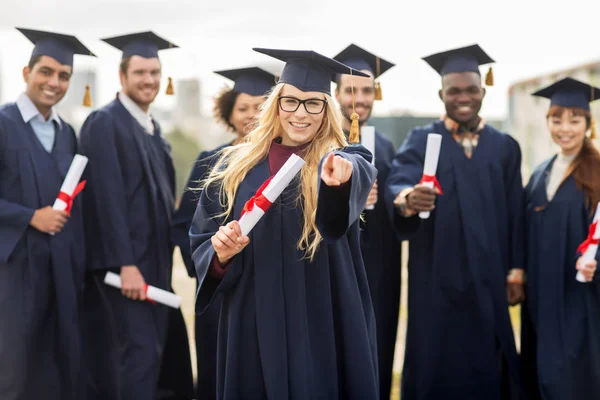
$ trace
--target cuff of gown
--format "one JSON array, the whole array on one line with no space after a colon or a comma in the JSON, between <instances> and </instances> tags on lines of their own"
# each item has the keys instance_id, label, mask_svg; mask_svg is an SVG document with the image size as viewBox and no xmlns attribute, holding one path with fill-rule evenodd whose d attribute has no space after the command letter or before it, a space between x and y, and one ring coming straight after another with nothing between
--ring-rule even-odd
<instances>
[{"instance_id":1,"label":"cuff of gown","mask_svg":"<svg viewBox=\"0 0 600 400\"><path fill-rule=\"evenodd\" d=\"M226 273L232 262L232 260L229 260L226 264L222 265L219 261L217 255L215 254L211 262L211 264L209 268L208 273L210 276L216 279L223 279Z\"/></svg>"}]
</instances>

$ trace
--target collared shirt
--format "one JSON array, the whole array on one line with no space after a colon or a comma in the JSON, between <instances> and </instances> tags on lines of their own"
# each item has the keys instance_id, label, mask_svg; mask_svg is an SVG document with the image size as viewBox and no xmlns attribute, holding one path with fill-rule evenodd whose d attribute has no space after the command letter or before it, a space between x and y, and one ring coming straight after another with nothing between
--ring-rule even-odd
<instances>
[{"instance_id":1,"label":"collared shirt","mask_svg":"<svg viewBox=\"0 0 600 400\"><path fill-rule=\"evenodd\" d=\"M150 113L143 110L130 98L121 91L119 94L119 99L125 108L133 117L144 129L148 134L153 134L154 130L154 125Z\"/></svg>"},{"instance_id":2,"label":"collared shirt","mask_svg":"<svg viewBox=\"0 0 600 400\"><path fill-rule=\"evenodd\" d=\"M21 114L24 121L30 125L42 145L47 152L51 152L55 141L56 132L54 122L59 129L62 123L54 108L51 108L49 119L48 117L47 121L34 104L24 92L17 99L16 104Z\"/></svg>"}]
</instances>

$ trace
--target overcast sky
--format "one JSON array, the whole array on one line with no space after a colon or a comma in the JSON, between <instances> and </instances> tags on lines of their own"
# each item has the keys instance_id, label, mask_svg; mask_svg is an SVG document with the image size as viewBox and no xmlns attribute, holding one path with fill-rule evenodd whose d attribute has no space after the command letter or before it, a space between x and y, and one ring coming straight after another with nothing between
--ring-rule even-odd
<instances>
[{"instance_id":1,"label":"overcast sky","mask_svg":"<svg viewBox=\"0 0 600 400\"><path fill-rule=\"evenodd\" d=\"M241 67L258 63L274 65L269 57L253 52L251 47L266 47L314 50L332 57L352 42L396 64L381 77L384 99L376 104L375 112L384 113L402 108L418 114L439 113L442 109L437 93L440 77L420 58L432 53L477 42L495 60L494 71L496 86L489 89L483 111L485 117L504 117L507 109L507 88L515 81L600 59L600 39L595 22L600 13L600 1L572 0L558 8L546 0L462 1L399 1L279 0L242 1L238 0L35 0L4 0L0 18L0 42L2 99L13 100L23 88L21 70L28 60L33 45L13 27L18 26L77 35L99 58L76 56L75 68L93 65L98 69L102 87L96 88L101 104L110 101L118 88L117 69L120 53L97 38L150 30L182 47L161 53L164 76L171 75L175 78L200 77L203 83L204 111L210 107L209 100L226 81L210 71ZM162 95L158 102L168 105L169 100Z\"/></svg>"}]
</instances>

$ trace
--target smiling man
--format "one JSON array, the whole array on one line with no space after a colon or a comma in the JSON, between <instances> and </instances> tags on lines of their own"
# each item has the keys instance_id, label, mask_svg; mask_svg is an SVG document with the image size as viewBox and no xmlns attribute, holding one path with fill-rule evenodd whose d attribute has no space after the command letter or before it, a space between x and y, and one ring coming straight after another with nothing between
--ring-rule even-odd
<instances>
[{"instance_id":1,"label":"smiling man","mask_svg":"<svg viewBox=\"0 0 600 400\"><path fill-rule=\"evenodd\" d=\"M149 109L159 91L161 76L161 63L158 56L159 50L178 47L150 32L142 32L102 40L122 51L122 59L119 72L122 89L115 100L90 115L82 127L80 138L83 153L89 157L86 219L87 245L90 274L86 291L86 323L84 332L90 385L89 398L152 399L157 397L160 367L166 345L166 334L169 321L169 309L146 300L146 284L171 291L172 257L172 245L170 239L170 227L174 206L174 170L169 147ZM104 285L102 281L107 270L121 274L122 291ZM113 324L115 329L108 331L107 336L114 334L115 343L107 343L98 332ZM116 363L107 368L103 361L109 354ZM101 304L108 305L108 310L99 309ZM180 366L187 367L183 359Z\"/></svg>"},{"instance_id":2,"label":"smiling man","mask_svg":"<svg viewBox=\"0 0 600 400\"><path fill-rule=\"evenodd\" d=\"M405 360L402 378L402 397L408 399L493 399L522 398L518 374L518 361L508 309L509 304L516 304L523 299L522 272L524 257L523 189L520 170L521 156L519 145L514 139L486 124L479 114L485 92L482 86L479 65L494 62L477 44L429 56L424 59L442 76L442 87L438 95L445 105L446 115L438 122L413 129L395 156L386 187L386 202L396 207L394 226L402 239L410 240L408 311L408 325ZM443 136L437 174L441 189L429 189L421 184L428 133L436 133ZM422 211L431 211L430 218L421 220L417 214Z\"/></svg>"},{"instance_id":3,"label":"smiling man","mask_svg":"<svg viewBox=\"0 0 600 400\"><path fill-rule=\"evenodd\" d=\"M400 303L401 271L401 244L394 233L391 216L393 211L384 202L384 188L395 152L392 142L379 132L375 132L375 166L378 171L377 179L367 201L367 207L364 211L364 217L361 221L360 243L376 320L379 370L380 399L388 399L390 396ZM335 95L344 117L343 128L347 133L350 129L354 102L354 109L359 116L359 126L367 125L376 99L381 99L378 79L395 65L353 44L351 44L333 58L370 76L360 77L343 74L337 75Z\"/></svg>"},{"instance_id":4,"label":"smiling man","mask_svg":"<svg viewBox=\"0 0 600 400\"><path fill-rule=\"evenodd\" d=\"M28 64L23 70L26 91L14 102L0 107L0 398L4 400L35 399L81 399L80 350L77 300L80 294L84 265L84 253L83 230L80 199L76 199L70 211L59 211L52 208L77 149L77 142L73 128L59 117L54 107L66 94L73 71L74 54L94 55L77 39L68 35L18 28L35 46Z\"/></svg>"}]
</instances>

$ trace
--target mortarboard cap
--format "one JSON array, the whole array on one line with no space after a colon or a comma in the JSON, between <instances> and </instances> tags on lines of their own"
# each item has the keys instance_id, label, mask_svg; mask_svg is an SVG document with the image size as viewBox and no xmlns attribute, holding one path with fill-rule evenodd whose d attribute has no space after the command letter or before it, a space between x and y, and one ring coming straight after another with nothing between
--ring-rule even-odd
<instances>
[{"instance_id":1,"label":"mortarboard cap","mask_svg":"<svg viewBox=\"0 0 600 400\"><path fill-rule=\"evenodd\" d=\"M287 50L275 49L253 48L257 52L262 53L286 62L278 82L292 85L305 92L312 91L321 92L331 96L331 83L335 78L337 74L351 74L357 76L369 77L370 76L330 58L313 51L307 50Z\"/></svg>"},{"instance_id":2,"label":"mortarboard cap","mask_svg":"<svg viewBox=\"0 0 600 400\"><path fill-rule=\"evenodd\" d=\"M249 67L247 68L234 69L228 70L214 71L215 73L220 75L233 81L235 86L232 89L240 93L245 93L251 96L261 96L266 94L276 83L276 76L258 67Z\"/></svg>"},{"instance_id":3,"label":"mortarboard cap","mask_svg":"<svg viewBox=\"0 0 600 400\"><path fill-rule=\"evenodd\" d=\"M101 39L102 40L112 46L122 51L122 59L123 59L133 56L139 56L145 58L158 58L158 52L165 49L178 48L175 44L160 37L151 31L142 32ZM168 77L167 95L173 95L174 93L172 78Z\"/></svg>"},{"instance_id":4,"label":"mortarboard cap","mask_svg":"<svg viewBox=\"0 0 600 400\"><path fill-rule=\"evenodd\" d=\"M146 58L158 58L158 51L173 48L178 48L178 46L162 38L150 31L146 32L135 33L108 38L102 39L101 40L122 51L122 59L136 55Z\"/></svg>"},{"instance_id":5,"label":"mortarboard cap","mask_svg":"<svg viewBox=\"0 0 600 400\"><path fill-rule=\"evenodd\" d=\"M486 54L484 50L479 45L476 44L434 54L423 58L428 64L442 76L451 73L473 72L480 73L479 68L480 65L494 63L494 60ZM486 85L490 86L494 85L491 66L486 78Z\"/></svg>"},{"instance_id":6,"label":"mortarboard cap","mask_svg":"<svg viewBox=\"0 0 600 400\"><path fill-rule=\"evenodd\" d=\"M348 74L357 76L368 77L369 75L354 69L338 61L309 50L287 50L275 49L253 48L253 50L265 54L283 61L286 63L280 76L279 83L287 83L305 92L314 91L321 92L331 96L331 83L338 74ZM359 135L358 128L358 121L359 117L357 113L353 112L351 116L352 122L349 137L349 141L355 144L358 140Z\"/></svg>"},{"instance_id":7,"label":"mortarboard cap","mask_svg":"<svg viewBox=\"0 0 600 400\"><path fill-rule=\"evenodd\" d=\"M74 54L96 56L74 36L50 32L21 28L16 28L32 42L35 46L32 52L32 56L47 56L51 57L62 64L72 66L73 62Z\"/></svg>"},{"instance_id":8,"label":"mortarboard cap","mask_svg":"<svg viewBox=\"0 0 600 400\"><path fill-rule=\"evenodd\" d=\"M567 77L535 92L533 96L543 97L551 100L550 105L559 105L565 107L575 107L590 111L590 102L600 99L600 89L575 79Z\"/></svg>"},{"instance_id":9,"label":"mortarboard cap","mask_svg":"<svg viewBox=\"0 0 600 400\"><path fill-rule=\"evenodd\" d=\"M369 52L354 44L350 44L349 46L333 58L357 70L367 70L371 72L376 80L380 76L396 64L394 64L379 57ZM376 81L375 86L376 93L375 97L377 101L382 99L380 83Z\"/></svg>"}]
</instances>

